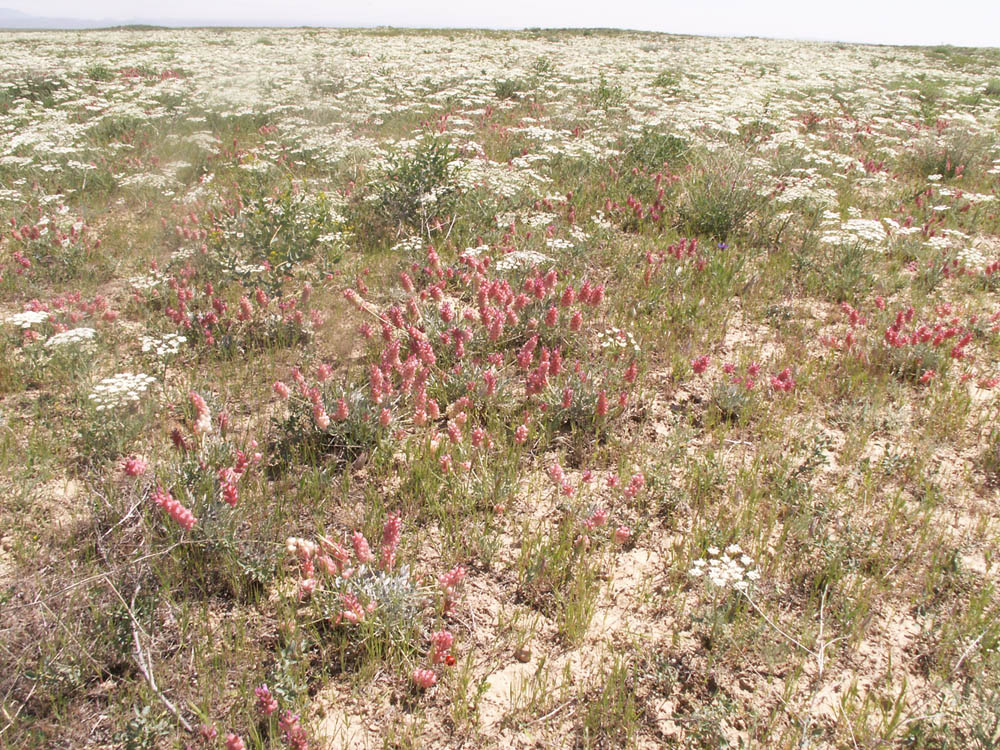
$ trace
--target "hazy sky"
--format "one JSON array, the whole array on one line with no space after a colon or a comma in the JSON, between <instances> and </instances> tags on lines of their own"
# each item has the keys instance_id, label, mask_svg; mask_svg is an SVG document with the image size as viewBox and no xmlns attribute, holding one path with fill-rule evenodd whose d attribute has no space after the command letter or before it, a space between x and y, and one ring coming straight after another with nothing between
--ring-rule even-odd
<instances>
[{"instance_id":1,"label":"hazy sky","mask_svg":"<svg viewBox=\"0 0 1000 750\"><path fill-rule=\"evenodd\" d=\"M898 44L950 44L1000 47L1000 0L733 0L486 0L351 0L271 0L173 0L149 5L133 0L0 0L0 6L39 16L78 17L115 20L152 19L171 21L283 25L467 27L519 28L530 27L616 27L682 33L836 40Z\"/></svg>"}]
</instances>

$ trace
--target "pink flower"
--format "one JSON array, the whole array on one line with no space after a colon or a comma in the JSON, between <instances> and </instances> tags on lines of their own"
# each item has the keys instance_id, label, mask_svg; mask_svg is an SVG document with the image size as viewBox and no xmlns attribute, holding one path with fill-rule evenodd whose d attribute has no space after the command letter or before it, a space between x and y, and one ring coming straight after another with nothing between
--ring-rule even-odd
<instances>
[{"instance_id":1,"label":"pink flower","mask_svg":"<svg viewBox=\"0 0 1000 750\"><path fill-rule=\"evenodd\" d=\"M606 392L605 390L601 390L598 397L596 407L596 415L599 417L603 417L607 415L608 411L608 404Z\"/></svg>"},{"instance_id":2,"label":"pink flower","mask_svg":"<svg viewBox=\"0 0 1000 750\"><path fill-rule=\"evenodd\" d=\"M349 415L349 411L348 406L344 398L339 398L337 406L337 410L334 418L338 421L343 421L347 419Z\"/></svg>"},{"instance_id":3,"label":"pink flower","mask_svg":"<svg viewBox=\"0 0 1000 750\"><path fill-rule=\"evenodd\" d=\"M564 481L564 472L562 467L557 463L553 463L548 472L550 477L550 478L554 484L559 485Z\"/></svg>"},{"instance_id":4,"label":"pink flower","mask_svg":"<svg viewBox=\"0 0 1000 750\"><path fill-rule=\"evenodd\" d=\"M381 548L381 556L380 567L384 570L389 570L393 565L395 561L395 552L400 542L401 536L401 520L398 514L393 513L389 515L384 527Z\"/></svg>"},{"instance_id":5,"label":"pink flower","mask_svg":"<svg viewBox=\"0 0 1000 750\"><path fill-rule=\"evenodd\" d=\"M624 496L628 499L632 499L642 490L645 485L645 476L640 472L633 475L628 486L623 492Z\"/></svg>"},{"instance_id":6,"label":"pink flower","mask_svg":"<svg viewBox=\"0 0 1000 750\"><path fill-rule=\"evenodd\" d=\"M142 457L136 456L132 456L124 460L122 468L124 473L131 477L137 477L143 475L147 469L148 464Z\"/></svg>"},{"instance_id":7,"label":"pink flower","mask_svg":"<svg viewBox=\"0 0 1000 750\"><path fill-rule=\"evenodd\" d=\"M326 430L330 424L330 419L320 401L313 404L313 415L315 423L320 430Z\"/></svg>"},{"instance_id":8,"label":"pink flower","mask_svg":"<svg viewBox=\"0 0 1000 750\"><path fill-rule=\"evenodd\" d=\"M210 411L204 399L197 393L192 390L189 393L189 398L196 411L197 417L192 430L197 434L208 434L212 432L212 424Z\"/></svg>"},{"instance_id":9,"label":"pink flower","mask_svg":"<svg viewBox=\"0 0 1000 750\"><path fill-rule=\"evenodd\" d=\"M214 726L209 725L202 723L198 729L198 733L202 741L206 743L210 743L215 740L218 735L218 733Z\"/></svg>"},{"instance_id":10,"label":"pink flower","mask_svg":"<svg viewBox=\"0 0 1000 750\"><path fill-rule=\"evenodd\" d=\"M584 522L584 526L589 530L603 526L607 522L609 515L606 509L601 508L595 511L594 512L591 517Z\"/></svg>"},{"instance_id":11,"label":"pink flower","mask_svg":"<svg viewBox=\"0 0 1000 750\"><path fill-rule=\"evenodd\" d=\"M628 526L621 525L615 530L614 537L614 542L618 545L625 545L631 537L631 531Z\"/></svg>"},{"instance_id":12,"label":"pink flower","mask_svg":"<svg viewBox=\"0 0 1000 750\"><path fill-rule=\"evenodd\" d=\"M193 515L190 510L174 499L170 493L161 486L152 494L151 499L173 518L176 522L186 530L190 530L195 524L197 520Z\"/></svg>"},{"instance_id":13,"label":"pink flower","mask_svg":"<svg viewBox=\"0 0 1000 750\"><path fill-rule=\"evenodd\" d=\"M412 675L412 679L415 685L421 689L426 689L435 685L437 681L437 675L433 670L427 669L422 669L418 668L413 671Z\"/></svg>"},{"instance_id":14,"label":"pink flower","mask_svg":"<svg viewBox=\"0 0 1000 750\"><path fill-rule=\"evenodd\" d=\"M355 531L352 536L352 542L355 555L360 564L366 564L372 562L374 558L367 540L361 532Z\"/></svg>"},{"instance_id":15,"label":"pink flower","mask_svg":"<svg viewBox=\"0 0 1000 750\"><path fill-rule=\"evenodd\" d=\"M439 577L439 582L446 594L451 595L467 574L463 566L457 566Z\"/></svg>"},{"instance_id":16,"label":"pink flower","mask_svg":"<svg viewBox=\"0 0 1000 750\"><path fill-rule=\"evenodd\" d=\"M283 382L279 380L273 384L273 390L280 398L285 399L289 398L290 394L290 390L287 385Z\"/></svg>"},{"instance_id":17,"label":"pink flower","mask_svg":"<svg viewBox=\"0 0 1000 750\"><path fill-rule=\"evenodd\" d=\"M258 701L258 710L265 716L271 716L278 708L278 704L276 699L274 698L266 684L263 684L254 691Z\"/></svg>"},{"instance_id":18,"label":"pink flower","mask_svg":"<svg viewBox=\"0 0 1000 750\"><path fill-rule=\"evenodd\" d=\"M450 631L442 630L433 634L431 638L432 644L432 663L437 664L445 660L454 643L454 636Z\"/></svg>"},{"instance_id":19,"label":"pink flower","mask_svg":"<svg viewBox=\"0 0 1000 750\"><path fill-rule=\"evenodd\" d=\"M796 383L792 376L789 368L786 368L777 375L771 377L770 384L773 389L785 392L791 392L795 387Z\"/></svg>"},{"instance_id":20,"label":"pink flower","mask_svg":"<svg viewBox=\"0 0 1000 750\"><path fill-rule=\"evenodd\" d=\"M572 403L573 395L573 389L566 387L563 392L562 399L562 407L565 409L569 409Z\"/></svg>"},{"instance_id":21,"label":"pink flower","mask_svg":"<svg viewBox=\"0 0 1000 750\"><path fill-rule=\"evenodd\" d=\"M698 375L706 371L710 361L709 355L703 355L696 358L691 361L691 365L694 372Z\"/></svg>"},{"instance_id":22,"label":"pink flower","mask_svg":"<svg viewBox=\"0 0 1000 750\"><path fill-rule=\"evenodd\" d=\"M299 723L299 715L290 713L292 711L286 711L279 720L279 726L284 733L286 742L292 750L308 750L308 739L304 730Z\"/></svg>"},{"instance_id":23,"label":"pink flower","mask_svg":"<svg viewBox=\"0 0 1000 750\"><path fill-rule=\"evenodd\" d=\"M351 624L356 624L363 621L368 611L374 611L374 601L369 605L369 609L367 610L362 606L359 600L354 594L348 593L342 594L343 610L341 614L341 618Z\"/></svg>"},{"instance_id":24,"label":"pink flower","mask_svg":"<svg viewBox=\"0 0 1000 750\"><path fill-rule=\"evenodd\" d=\"M227 734L225 741L225 746L226 750L245 750L245 745L242 739L237 735L231 732Z\"/></svg>"},{"instance_id":25,"label":"pink flower","mask_svg":"<svg viewBox=\"0 0 1000 750\"><path fill-rule=\"evenodd\" d=\"M527 426L521 423L515 431L515 442L519 444L525 443L528 437L529 430Z\"/></svg>"}]
</instances>

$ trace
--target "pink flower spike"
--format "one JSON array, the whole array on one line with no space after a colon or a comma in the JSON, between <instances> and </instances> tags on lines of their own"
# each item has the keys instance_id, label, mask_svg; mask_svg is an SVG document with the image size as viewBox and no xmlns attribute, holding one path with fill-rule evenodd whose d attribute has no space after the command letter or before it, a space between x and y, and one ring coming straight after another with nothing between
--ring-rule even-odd
<instances>
[{"instance_id":1,"label":"pink flower spike","mask_svg":"<svg viewBox=\"0 0 1000 750\"><path fill-rule=\"evenodd\" d=\"M420 689L427 689L435 685L437 681L437 675L433 670L427 669L418 669L413 670L412 679L415 685Z\"/></svg>"},{"instance_id":2,"label":"pink flower spike","mask_svg":"<svg viewBox=\"0 0 1000 750\"><path fill-rule=\"evenodd\" d=\"M357 531L352 534L352 542L355 554L360 564L368 564L374 560L374 556L372 553L368 542L361 532Z\"/></svg>"},{"instance_id":3,"label":"pink flower spike","mask_svg":"<svg viewBox=\"0 0 1000 750\"><path fill-rule=\"evenodd\" d=\"M123 472L128 476L133 477L141 476L147 470L148 464L142 457L136 456L132 456L124 460L122 468Z\"/></svg>"},{"instance_id":4,"label":"pink flower spike","mask_svg":"<svg viewBox=\"0 0 1000 750\"><path fill-rule=\"evenodd\" d=\"M258 709L263 716L271 716L278 708L277 700L274 698L266 684L262 684L260 687L256 688L254 692L258 699Z\"/></svg>"}]
</instances>

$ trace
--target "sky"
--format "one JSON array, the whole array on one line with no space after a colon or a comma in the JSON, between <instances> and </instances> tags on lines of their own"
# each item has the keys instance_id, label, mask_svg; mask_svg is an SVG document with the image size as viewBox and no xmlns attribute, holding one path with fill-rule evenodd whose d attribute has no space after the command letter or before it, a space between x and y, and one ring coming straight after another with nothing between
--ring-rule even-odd
<instances>
[{"instance_id":1,"label":"sky","mask_svg":"<svg viewBox=\"0 0 1000 750\"><path fill-rule=\"evenodd\" d=\"M130 0L0 0L0 6L37 16L92 19L122 22L135 20L190 23L252 25L383 26L450 28L612 27L677 33L900 44L943 44L1000 47L1000 0L665 0L503 0L488 2L473 0L281 0L183 0L147 5Z\"/></svg>"}]
</instances>

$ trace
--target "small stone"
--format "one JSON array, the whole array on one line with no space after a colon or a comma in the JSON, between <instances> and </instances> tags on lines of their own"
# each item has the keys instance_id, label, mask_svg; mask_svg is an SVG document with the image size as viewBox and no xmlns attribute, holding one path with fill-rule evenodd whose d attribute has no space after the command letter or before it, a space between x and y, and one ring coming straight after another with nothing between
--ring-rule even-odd
<instances>
[{"instance_id":1,"label":"small stone","mask_svg":"<svg viewBox=\"0 0 1000 750\"><path fill-rule=\"evenodd\" d=\"M528 663L531 659L531 649L527 646L522 646L515 650L514 655L517 660L521 663Z\"/></svg>"}]
</instances>

